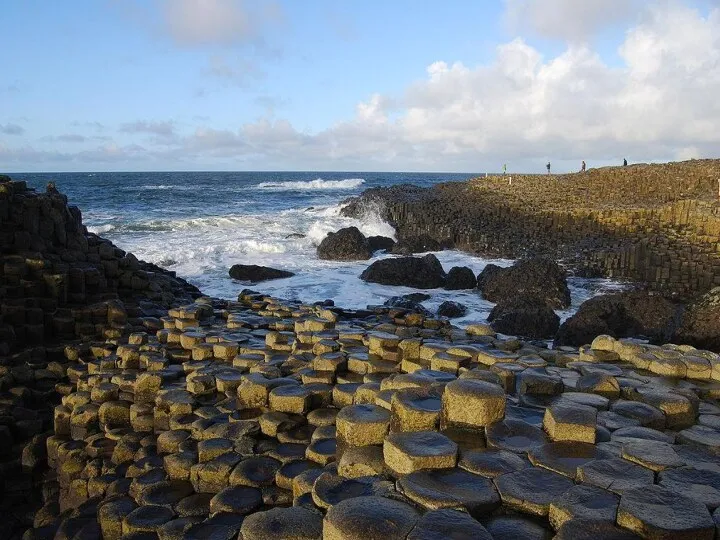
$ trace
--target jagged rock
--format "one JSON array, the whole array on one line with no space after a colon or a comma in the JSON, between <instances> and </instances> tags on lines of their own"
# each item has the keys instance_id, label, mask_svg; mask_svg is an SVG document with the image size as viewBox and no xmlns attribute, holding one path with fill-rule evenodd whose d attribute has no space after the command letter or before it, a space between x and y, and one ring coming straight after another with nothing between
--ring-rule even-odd
<instances>
[{"instance_id":1,"label":"jagged rock","mask_svg":"<svg viewBox=\"0 0 720 540\"><path fill-rule=\"evenodd\" d=\"M492 310L488 318L494 330L503 334L519 336L534 339L542 339L554 337L559 327L559 318L552 308L540 299L532 296L519 296L501 300Z\"/></svg>"},{"instance_id":2,"label":"jagged rock","mask_svg":"<svg viewBox=\"0 0 720 540\"><path fill-rule=\"evenodd\" d=\"M396 243L392 238L381 236L371 236L366 238L372 252L375 252L380 250L384 250L388 252L391 252Z\"/></svg>"},{"instance_id":3,"label":"jagged rock","mask_svg":"<svg viewBox=\"0 0 720 540\"><path fill-rule=\"evenodd\" d=\"M477 279L472 270L467 267L452 267L448 272L444 288L448 290L453 290L474 289L477 285Z\"/></svg>"},{"instance_id":4,"label":"jagged rock","mask_svg":"<svg viewBox=\"0 0 720 540\"><path fill-rule=\"evenodd\" d=\"M286 278L295 275L293 272L255 265L243 265L237 264L230 267L229 274L231 278L243 281L256 282L269 280Z\"/></svg>"},{"instance_id":5,"label":"jagged rock","mask_svg":"<svg viewBox=\"0 0 720 540\"><path fill-rule=\"evenodd\" d=\"M405 237L400 239L392 248L391 253L403 255L411 255L417 253L422 253L432 251L438 251L443 249L441 243L427 235L418 235L420 236Z\"/></svg>"},{"instance_id":6,"label":"jagged rock","mask_svg":"<svg viewBox=\"0 0 720 540\"><path fill-rule=\"evenodd\" d=\"M358 228L353 226L353 227L344 228L334 233L330 233L325 237L317 248L317 254L320 259L344 261L361 260L366 260L371 258L373 250L365 236L360 232Z\"/></svg>"},{"instance_id":7,"label":"jagged rock","mask_svg":"<svg viewBox=\"0 0 720 540\"><path fill-rule=\"evenodd\" d=\"M454 318L463 317L467 312L467 307L460 303L452 301L445 301L439 306L437 311L437 315L443 317Z\"/></svg>"},{"instance_id":8,"label":"jagged rock","mask_svg":"<svg viewBox=\"0 0 720 540\"><path fill-rule=\"evenodd\" d=\"M440 262L434 255L429 254L421 258L411 257L388 258L376 261L363 271L360 278L365 281L387 285L405 286L422 289L428 289L441 287L445 279L445 273Z\"/></svg>"},{"instance_id":9,"label":"jagged rock","mask_svg":"<svg viewBox=\"0 0 720 540\"><path fill-rule=\"evenodd\" d=\"M557 263L550 259L541 257L536 257L521 260L511 267L507 268L502 268L492 264L487 265L478 277L477 285L485 299L492 302L500 302L517 296L535 297L545 302L550 308L558 309L570 306L570 293L567 284L566 273Z\"/></svg>"},{"instance_id":10,"label":"jagged rock","mask_svg":"<svg viewBox=\"0 0 720 540\"><path fill-rule=\"evenodd\" d=\"M673 341L679 343L692 345L698 348L720 352L720 287L716 287L688 306L683 314L679 327L676 332Z\"/></svg>"},{"instance_id":11,"label":"jagged rock","mask_svg":"<svg viewBox=\"0 0 720 540\"><path fill-rule=\"evenodd\" d=\"M430 296L422 293L411 293L411 294L400 296L394 296L385 301L383 305L388 307L404 309L422 314L428 316L432 313L420 303L430 298Z\"/></svg>"},{"instance_id":12,"label":"jagged rock","mask_svg":"<svg viewBox=\"0 0 720 540\"><path fill-rule=\"evenodd\" d=\"M555 341L557 345L572 345L579 346L591 342L596 336L604 334L618 338L627 337L646 337L653 342L667 342L672 335L679 307L661 296L640 292L625 292L621 293L599 296L588 300L582 304L576 313L561 325Z\"/></svg>"}]
</instances>

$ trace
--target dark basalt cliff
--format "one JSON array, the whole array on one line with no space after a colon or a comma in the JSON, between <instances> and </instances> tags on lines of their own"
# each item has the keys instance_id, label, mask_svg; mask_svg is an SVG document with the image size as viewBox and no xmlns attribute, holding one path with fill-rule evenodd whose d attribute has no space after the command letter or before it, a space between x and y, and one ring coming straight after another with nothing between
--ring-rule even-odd
<instances>
[{"instance_id":1,"label":"dark basalt cliff","mask_svg":"<svg viewBox=\"0 0 720 540\"><path fill-rule=\"evenodd\" d=\"M395 227L400 241L422 236L431 238L444 247L452 247L483 255L516 258L532 255L550 256L563 262L578 275L611 277L639 282L656 291L686 299L705 292L720 284L720 204L718 200L718 180L720 176L720 160L694 160L690 162L595 169L584 173L564 175L520 175L496 176L423 188L407 185L370 189L350 201L343 211L345 215L359 217L370 208L380 211L382 217Z\"/></svg>"}]
</instances>

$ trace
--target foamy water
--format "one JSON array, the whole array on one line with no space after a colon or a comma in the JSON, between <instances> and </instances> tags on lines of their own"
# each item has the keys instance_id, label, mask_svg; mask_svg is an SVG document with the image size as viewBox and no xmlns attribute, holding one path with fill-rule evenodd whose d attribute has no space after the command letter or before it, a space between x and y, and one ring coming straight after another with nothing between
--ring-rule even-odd
<instances>
[{"instance_id":1,"label":"foamy water","mask_svg":"<svg viewBox=\"0 0 720 540\"><path fill-rule=\"evenodd\" d=\"M69 194L71 204L79 204L89 230L105 237L140 258L172 270L196 285L206 294L234 300L241 289L249 287L279 297L309 302L330 299L339 305L354 309L382 303L389 298L418 291L414 289L365 283L358 277L372 261L391 255L377 253L371 261L341 262L318 260L316 247L328 233L349 226L356 226L367 236L379 235L395 238L395 230L379 218L378 208L367 208L360 219L345 218L340 213L342 200L369 187L409 182L420 185L431 185L450 176L376 173L343 174L291 173L98 173L91 175L52 175L59 188ZM447 291L438 289L426 291L432 297L422 304L433 312L444 300L459 301L468 307L468 315L455 321L460 324L485 321L493 304L482 299L476 291ZM230 279L227 270L234 264L256 264L293 271L294 277L251 285ZM594 295L622 287L610 281L570 278L572 308L558 313L564 319L571 315L583 301ZM446 271L455 266L468 266L478 275L489 262L508 267L513 261L484 259L456 251L435 252ZM25 180L41 188L48 180L47 175L26 175ZM450 179L465 179L459 175Z\"/></svg>"}]
</instances>

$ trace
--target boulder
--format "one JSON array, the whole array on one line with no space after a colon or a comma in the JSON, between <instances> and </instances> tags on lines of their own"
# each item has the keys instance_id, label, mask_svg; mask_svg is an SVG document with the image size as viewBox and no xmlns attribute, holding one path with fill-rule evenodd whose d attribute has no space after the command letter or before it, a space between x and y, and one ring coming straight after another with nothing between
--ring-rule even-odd
<instances>
[{"instance_id":1,"label":"boulder","mask_svg":"<svg viewBox=\"0 0 720 540\"><path fill-rule=\"evenodd\" d=\"M452 301L444 301L439 307L437 311L437 316L452 318L456 318L464 316L467 312L467 307L460 303Z\"/></svg>"},{"instance_id":2,"label":"boulder","mask_svg":"<svg viewBox=\"0 0 720 540\"><path fill-rule=\"evenodd\" d=\"M616 338L631 337L644 337L655 343L664 343L669 341L672 336L679 307L663 297L643 292L632 291L627 292L598 296L583 303L575 314L562 324L555 339L556 345L568 345L579 346L589 343L599 335L609 335Z\"/></svg>"},{"instance_id":3,"label":"boulder","mask_svg":"<svg viewBox=\"0 0 720 540\"><path fill-rule=\"evenodd\" d=\"M554 309L570 307L570 293L567 284L566 272L553 260L541 256L521 260L511 267L507 268L502 268L492 264L486 266L477 279L477 285L485 299L492 302L498 302L519 296L533 296L542 300L550 307Z\"/></svg>"},{"instance_id":4,"label":"boulder","mask_svg":"<svg viewBox=\"0 0 720 540\"><path fill-rule=\"evenodd\" d=\"M317 254L320 259L344 261L361 260L366 260L372 257L372 250L368 241L362 233L355 227L347 227L340 230L334 233L329 233L322 241L317 249Z\"/></svg>"},{"instance_id":5,"label":"boulder","mask_svg":"<svg viewBox=\"0 0 720 540\"><path fill-rule=\"evenodd\" d=\"M415 257L404 257L383 259L373 263L359 276L364 281L389 285L404 286L422 289L440 288L445 282L445 273L438 259L432 253L421 258Z\"/></svg>"},{"instance_id":6,"label":"boulder","mask_svg":"<svg viewBox=\"0 0 720 540\"><path fill-rule=\"evenodd\" d=\"M720 287L716 287L688 306L683 314L679 327L676 332L673 341L680 344L688 344L700 348L720 352Z\"/></svg>"},{"instance_id":7,"label":"boulder","mask_svg":"<svg viewBox=\"0 0 720 540\"><path fill-rule=\"evenodd\" d=\"M410 255L416 253L420 253L432 251L438 251L443 249L440 243L428 235L418 235L420 236L405 237L399 240L393 247L391 252L395 254Z\"/></svg>"},{"instance_id":8,"label":"boulder","mask_svg":"<svg viewBox=\"0 0 720 540\"><path fill-rule=\"evenodd\" d=\"M494 330L503 334L519 336L534 339L541 339L552 338L558 330L560 319L548 305L539 298L531 296L520 296L501 301L492 310L488 318Z\"/></svg>"},{"instance_id":9,"label":"boulder","mask_svg":"<svg viewBox=\"0 0 720 540\"><path fill-rule=\"evenodd\" d=\"M371 250L373 252L380 250L385 250L389 252L392 250L396 243L392 238L381 236L369 236L367 240Z\"/></svg>"},{"instance_id":10,"label":"boulder","mask_svg":"<svg viewBox=\"0 0 720 540\"><path fill-rule=\"evenodd\" d=\"M428 316L433 314L420 303L430 298L430 295L419 293L411 293L411 294L400 296L395 296L390 298L384 302L384 306L416 312Z\"/></svg>"},{"instance_id":11,"label":"boulder","mask_svg":"<svg viewBox=\"0 0 720 540\"><path fill-rule=\"evenodd\" d=\"M467 267L452 267L448 273L444 288L448 290L453 290L474 289L478 283L475 275L471 269Z\"/></svg>"},{"instance_id":12,"label":"boulder","mask_svg":"<svg viewBox=\"0 0 720 540\"><path fill-rule=\"evenodd\" d=\"M256 265L244 265L236 264L231 267L228 274L234 279L244 281L257 282L290 277L296 274L292 272Z\"/></svg>"}]
</instances>

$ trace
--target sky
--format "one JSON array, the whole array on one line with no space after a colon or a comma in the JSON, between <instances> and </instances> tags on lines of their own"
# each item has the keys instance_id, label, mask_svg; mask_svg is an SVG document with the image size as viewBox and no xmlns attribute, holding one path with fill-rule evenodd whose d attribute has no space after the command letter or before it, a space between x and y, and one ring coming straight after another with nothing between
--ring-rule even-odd
<instances>
[{"instance_id":1,"label":"sky","mask_svg":"<svg viewBox=\"0 0 720 540\"><path fill-rule=\"evenodd\" d=\"M557 172L610 164L719 157L720 143L720 0L238 0L0 0L3 42L0 52L0 172L254 170L479 172L500 170L506 162L509 171L542 172L549 160Z\"/></svg>"}]
</instances>

